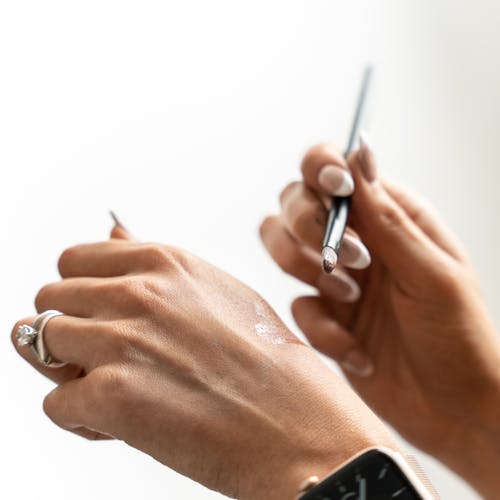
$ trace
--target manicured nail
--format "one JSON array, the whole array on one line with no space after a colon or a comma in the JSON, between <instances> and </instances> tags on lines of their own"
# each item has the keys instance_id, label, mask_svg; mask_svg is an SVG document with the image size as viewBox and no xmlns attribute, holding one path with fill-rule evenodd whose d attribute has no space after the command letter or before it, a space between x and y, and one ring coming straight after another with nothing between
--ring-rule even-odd
<instances>
[{"instance_id":1,"label":"manicured nail","mask_svg":"<svg viewBox=\"0 0 500 500\"><path fill-rule=\"evenodd\" d=\"M360 163L362 172L364 176L368 182L373 182L377 177L377 170L375 162L375 158L371 142L368 135L365 131L360 131L360 150L362 154Z\"/></svg>"},{"instance_id":2,"label":"manicured nail","mask_svg":"<svg viewBox=\"0 0 500 500\"><path fill-rule=\"evenodd\" d=\"M348 196L352 194L354 190L354 182L352 177L349 172L337 166L327 165L320 170L318 177L318 182L322 188L330 194L336 196Z\"/></svg>"},{"instance_id":3,"label":"manicured nail","mask_svg":"<svg viewBox=\"0 0 500 500\"><path fill-rule=\"evenodd\" d=\"M129 232L119 219L116 214L113 210L109 210L111 211L109 212L116 226L122 229L127 232Z\"/></svg>"},{"instance_id":4,"label":"manicured nail","mask_svg":"<svg viewBox=\"0 0 500 500\"><path fill-rule=\"evenodd\" d=\"M316 283L318 289L323 293L338 301L349 303L355 302L361 297L361 290L356 281L344 273L337 271L329 275L323 274L319 277Z\"/></svg>"},{"instance_id":5,"label":"manicured nail","mask_svg":"<svg viewBox=\"0 0 500 500\"><path fill-rule=\"evenodd\" d=\"M365 269L371 264L371 257L369 252L365 245L359 239L346 233L344 236L340 253L341 262L346 266L353 269Z\"/></svg>"},{"instance_id":6,"label":"manicured nail","mask_svg":"<svg viewBox=\"0 0 500 500\"><path fill-rule=\"evenodd\" d=\"M370 359L363 352L354 349L348 352L343 361L340 363L343 369L348 372L357 376L364 377L368 377L372 375L374 371L374 366Z\"/></svg>"}]
</instances>

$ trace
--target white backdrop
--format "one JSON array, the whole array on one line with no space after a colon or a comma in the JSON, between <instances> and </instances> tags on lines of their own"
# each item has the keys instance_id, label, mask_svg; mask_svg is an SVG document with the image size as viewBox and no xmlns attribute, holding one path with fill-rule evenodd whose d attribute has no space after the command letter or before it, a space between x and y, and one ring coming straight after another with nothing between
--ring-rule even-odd
<instances>
[{"instance_id":1,"label":"white backdrop","mask_svg":"<svg viewBox=\"0 0 500 500\"><path fill-rule=\"evenodd\" d=\"M236 2L229 0L166 2L89 0L85 2L6 0L0 4L0 136L2 252L0 367L1 418L0 497L12 499L134 499L138 498L207 499L221 498L120 443L89 443L55 428L44 415L40 403L52 384L39 376L15 354L8 337L13 323L33 311L32 300L40 285L57 279L55 263L59 254L68 244L105 238L112 224L106 212L112 207L138 237L181 245L228 270L260 291L296 331L288 311L289 301L305 288L279 272L262 249L257 237L257 225L264 214L277 210L277 194L284 184L297 176L299 159L309 144L330 139L344 142L363 63L370 58L379 65L370 130L385 173L416 188L433 200L465 242L477 266L489 306L500 324L496 220L499 204L496 191L500 178L497 159L500 134L497 124L500 108L499 30L500 6L497 1L478 0L463 9L454 1L305 0ZM476 499L460 481L430 459L418 455L444 498Z\"/></svg>"}]
</instances>

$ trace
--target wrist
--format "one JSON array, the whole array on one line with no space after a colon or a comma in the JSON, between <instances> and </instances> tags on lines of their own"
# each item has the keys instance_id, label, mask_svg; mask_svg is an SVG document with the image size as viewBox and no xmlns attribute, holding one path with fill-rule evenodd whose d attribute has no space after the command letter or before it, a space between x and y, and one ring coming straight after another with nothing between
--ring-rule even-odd
<instances>
[{"instance_id":1,"label":"wrist","mask_svg":"<svg viewBox=\"0 0 500 500\"><path fill-rule=\"evenodd\" d=\"M296 500L300 495L300 488L308 478L315 476L321 480L327 477L335 470L363 450L377 446L383 445L367 441L357 445L353 443L350 447L352 451L342 454L335 452L328 453L328 449L323 453L309 456L305 454L295 457L285 456L275 464L270 472L274 472L266 483L262 483L261 477L255 478L260 482L252 487L250 495L242 496L241 500L273 500L277 498L285 500ZM332 451L336 445L332 442Z\"/></svg>"},{"instance_id":2,"label":"wrist","mask_svg":"<svg viewBox=\"0 0 500 500\"><path fill-rule=\"evenodd\" d=\"M291 448L288 452L267 461L265 474L255 473L255 480L248 490L250 494L241 497L242 500L274 500L278 498L285 500L295 500L299 494L300 487L308 477L315 476L322 480L359 453L369 448L382 447L397 451L401 451L392 435L374 415L370 415L374 421L370 430L370 423L362 430L350 421L345 422L340 428L333 423L325 429L309 429L311 440L307 445L300 444L303 440L299 438L294 441L295 448Z\"/></svg>"},{"instance_id":3,"label":"wrist","mask_svg":"<svg viewBox=\"0 0 500 500\"><path fill-rule=\"evenodd\" d=\"M257 462L252 470L244 471L239 480L239 499L244 500L294 500L304 480L311 476L325 477L348 460L367 448L381 446L399 451L394 436L380 420L342 380L334 375L327 366L320 362L314 352L302 348L289 350L289 364L285 371L296 371L295 387L291 388L290 399L282 400L279 420L275 419L269 433L261 433Z\"/></svg>"}]
</instances>

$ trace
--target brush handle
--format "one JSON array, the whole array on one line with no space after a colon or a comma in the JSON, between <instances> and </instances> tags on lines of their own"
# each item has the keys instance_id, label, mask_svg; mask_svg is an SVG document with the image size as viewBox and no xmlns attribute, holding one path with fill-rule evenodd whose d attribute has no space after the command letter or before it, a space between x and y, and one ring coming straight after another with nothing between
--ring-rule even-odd
<instances>
[{"instance_id":1,"label":"brush handle","mask_svg":"<svg viewBox=\"0 0 500 500\"><path fill-rule=\"evenodd\" d=\"M351 203L351 197L334 197L332 200L332 206L329 212L323 244L323 248L328 247L332 248L338 256L342 240L347 224L347 220Z\"/></svg>"}]
</instances>

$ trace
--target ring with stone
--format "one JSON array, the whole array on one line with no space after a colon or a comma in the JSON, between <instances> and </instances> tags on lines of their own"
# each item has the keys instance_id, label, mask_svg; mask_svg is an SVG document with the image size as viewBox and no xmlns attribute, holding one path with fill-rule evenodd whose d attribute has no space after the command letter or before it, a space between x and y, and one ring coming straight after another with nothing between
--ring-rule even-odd
<instances>
[{"instance_id":1,"label":"ring with stone","mask_svg":"<svg viewBox=\"0 0 500 500\"><path fill-rule=\"evenodd\" d=\"M16 337L18 346L24 346L29 345L37 358L43 365L53 367L55 368L63 366L68 363L58 362L54 362L52 357L46 346L44 339L44 331L49 321L55 317L63 315L62 312L55 310L47 310L38 315L35 319L32 326L23 324L18 328Z\"/></svg>"}]
</instances>

